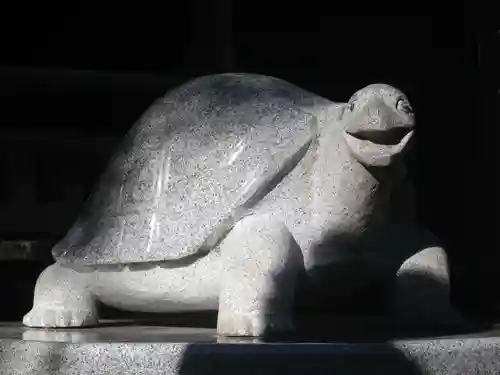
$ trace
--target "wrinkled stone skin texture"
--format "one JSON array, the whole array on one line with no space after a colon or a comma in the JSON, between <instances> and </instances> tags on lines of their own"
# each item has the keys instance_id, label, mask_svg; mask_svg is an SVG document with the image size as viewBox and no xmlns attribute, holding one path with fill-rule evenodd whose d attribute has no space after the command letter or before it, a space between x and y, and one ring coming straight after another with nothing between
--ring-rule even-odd
<instances>
[{"instance_id":1,"label":"wrinkled stone skin texture","mask_svg":"<svg viewBox=\"0 0 500 375\"><path fill-rule=\"evenodd\" d=\"M448 265L445 252L429 232L415 222L412 186L405 169L405 156L412 146L415 121L408 98L396 88L382 84L369 85L355 93L347 103L335 103L275 78L250 74L224 74L199 78L167 93L152 105L127 134L75 225L52 251L56 261L41 274L36 286L33 309L22 320L30 327L74 327L98 324L97 301L120 309L148 312L174 312L218 309L218 334L229 336L257 336L294 330L293 311L297 305L334 304L341 296L350 295L372 284L387 283L390 310L403 321L443 323L457 319L449 301Z\"/></svg>"}]
</instances>

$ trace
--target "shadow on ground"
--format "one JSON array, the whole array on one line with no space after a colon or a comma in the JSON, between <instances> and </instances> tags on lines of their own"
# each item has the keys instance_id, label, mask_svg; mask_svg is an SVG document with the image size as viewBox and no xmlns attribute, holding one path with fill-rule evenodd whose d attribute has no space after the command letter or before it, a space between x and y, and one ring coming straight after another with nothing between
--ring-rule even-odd
<instances>
[{"instance_id":1,"label":"shadow on ground","mask_svg":"<svg viewBox=\"0 0 500 375\"><path fill-rule=\"evenodd\" d=\"M236 373L240 375L247 374L303 374L308 373L317 375L322 374L405 374L409 375L424 374L423 370L407 356L403 352L389 344L371 345L351 345L333 346L313 345L296 347L292 345L257 345L241 347L240 345L220 345L208 347L201 345L193 344L188 346L183 355L178 373L182 375L202 374L231 374Z\"/></svg>"}]
</instances>

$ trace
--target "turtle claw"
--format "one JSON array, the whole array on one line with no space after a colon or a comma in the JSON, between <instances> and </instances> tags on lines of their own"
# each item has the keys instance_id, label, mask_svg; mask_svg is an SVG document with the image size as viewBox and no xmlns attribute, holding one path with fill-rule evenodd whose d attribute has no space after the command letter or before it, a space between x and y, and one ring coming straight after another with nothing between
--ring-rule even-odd
<instances>
[{"instance_id":1,"label":"turtle claw","mask_svg":"<svg viewBox=\"0 0 500 375\"><path fill-rule=\"evenodd\" d=\"M218 335L231 337L232 336L246 336L261 337L271 333L284 333L293 332L294 328L291 317L286 314L276 314L273 316L267 316L264 320L263 315L256 312L252 314L219 314L217 329Z\"/></svg>"},{"instance_id":2,"label":"turtle claw","mask_svg":"<svg viewBox=\"0 0 500 375\"><path fill-rule=\"evenodd\" d=\"M23 320L23 324L30 327L56 328L61 327L79 327L96 325L98 322L98 318L96 313L90 310L75 310L59 307L47 307L37 306L24 316Z\"/></svg>"}]
</instances>

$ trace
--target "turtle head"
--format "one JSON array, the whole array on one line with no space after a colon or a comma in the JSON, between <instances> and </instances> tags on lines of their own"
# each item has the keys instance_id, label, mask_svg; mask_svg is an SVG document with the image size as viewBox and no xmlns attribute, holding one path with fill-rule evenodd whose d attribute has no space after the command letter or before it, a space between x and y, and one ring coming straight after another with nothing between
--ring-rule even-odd
<instances>
[{"instance_id":1,"label":"turtle head","mask_svg":"<svg viewBox=\"0 0 500 375\"><path fill-rule=\"evenodd\" d=\"M346 105L342 119L345 123L344 138L350 150L356 159L366 166L383 167L388 166L406 152L413 137L415 122L413 111L407 98L401 91L391 86L383 84L374 84L361 89L352 96Z\"/></svg>"}]
</instances>

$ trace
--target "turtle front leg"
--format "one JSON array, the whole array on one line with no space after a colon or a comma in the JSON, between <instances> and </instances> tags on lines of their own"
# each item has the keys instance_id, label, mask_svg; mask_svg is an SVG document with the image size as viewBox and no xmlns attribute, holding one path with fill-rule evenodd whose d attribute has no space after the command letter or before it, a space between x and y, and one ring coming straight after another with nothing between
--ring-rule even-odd
<instances>
[{"instance_id":1,"label":"turtle front leg","mask_svg":"<svg viewBox=\"0 0 500 375\"><path fill-rule=\"evenodd\" d=\"M219 301L219 306L217 330L218 334L225 336L262 336L268 333L286 332L293 330L292 313L294 295L297 278L304 269L304 264L301 249L285 225L271 216L265 215L256 215L245 218L237 224L222 243L220 248L222 260L221 291Z\"/></svg>"},{"instance_id":2,"label":"turtle front leg","mask_svg":"<svg viewBox=\"0 0 500 375\"><path fill-rule=\"evenodd\" d=\"M69 268L65 268L56 263L44 269L38 279L35 287L33 308L23 317L23 324L30 327L76 327L94 325L98 323L98 316L95 299L89 289L88 279L89 275L85 273L80 273Z\"/></svg>"},{"instance_id":3,"label":"turtle front leg","mask_svg":"<svg viewBox=\"0 0 500 375\"><path fill-rule=\"evenodd\" d=\"M430 233L414 228L407 238L412 239L414 244L420 243L419 250L405 260L397 272L395 282L390 299L393 310L401 321L419 326L448 327L460 325L462 320L459 314L452 305L450 295L449 265L445 250L439 246Z\"/></svg>"}]
</instances>

